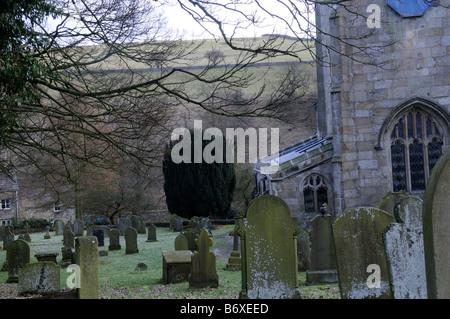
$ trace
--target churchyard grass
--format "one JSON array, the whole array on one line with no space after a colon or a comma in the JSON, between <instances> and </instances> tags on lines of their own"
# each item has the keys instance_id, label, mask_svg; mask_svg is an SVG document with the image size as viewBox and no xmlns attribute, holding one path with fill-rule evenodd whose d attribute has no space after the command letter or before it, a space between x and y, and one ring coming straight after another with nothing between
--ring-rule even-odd
<instances>
[{"instance_id":1,"label":"churchyard grass","mask_svg":"<svg viewBox=\"0 0 450 319\"><path fill-rule=\"evenodd\" d=\"M188 298L213 299L224 298L233 299L238 298L241 287L241 271L226 271L225 267L232 248L232 237L227 234L235 227L231 225L218 227L212 231L214 241L211 250L217 255L217 271L219 279L219 288L189 289L189 282L165 285L161 283L162 273L162 252L174 250L174 239L180 233L171 231L164 227L157 227L157 242L146 242L148 234L138 234L138 244L139 254L125 254L125 243L122 235L120 238L122 250L108 251L109 238L105 237L105 246L98 249L107 251L109 256L101 256L99 265L100 293L101 298L154 299L160 298L169 299ZM31 251L30 262L37 261L33 254L40 252L59 252L57 259L60 264L61 256L62 236L56 236L50 231L51 239L44 239L45 232L30 234L32 241L30 245ZM339 298L338 284L325 284L305 286L306 276L305 272L299 272L299 289L303 298ZM67 289L66 281L70 273L66 272L66 268L61 268L61 289ZM6 283L8 272L0 272L0 287ZM134 270L139 263L144 263L148 266L146 271L140 271ZM6 251L0 250L0 264L5 263Z\"/></svg>"}]
</instances>

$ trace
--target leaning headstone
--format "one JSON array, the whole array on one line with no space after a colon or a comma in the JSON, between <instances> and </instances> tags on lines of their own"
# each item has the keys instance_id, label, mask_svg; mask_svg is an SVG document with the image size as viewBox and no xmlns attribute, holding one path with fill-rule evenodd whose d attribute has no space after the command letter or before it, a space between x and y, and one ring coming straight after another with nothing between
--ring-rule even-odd
<instances>
[{"instance_id":1,"label":"leaning headstone","mask_svg":"<svg viewBox=\"0 0 450 319\"><path fill-rule=\"evenodd\" d=\"M30 262L30 247L26 241L21 239L17 239L12 242L8 248L7 252L8 270L8 277L7 282L17 282L19 275L19 269L26 264Z\"/></svg>"},{"instance_id":2,"label":"leaning headstone","mask_svg":"<svg viewBox=\"0 0 450 319\"><path fill-rule=\"evenodd\" d=\"M450 149L447 149L441 156L434 167L426 187L423 203L423 215L424 247L426 271L427 289L427 296L431 299L450 299L450 255L449 251L450 241L450 215L449 211L450 207Z\"/></svg>"},{"instance_id":3,"label":"leaning headstone","mask_svg":"<svg viewBox=\"0 0 450 319\"><path fill-rule=\"evenodd\" d=\"M132 254L137 253L139 252L138 247L137 239L138 235L136 230L134 228L130 227L125 231L124 237L125 237L126 250L125 253L128 254Z\"/></svg>"},{"instance_id":4,"label":"leaning headstone","mask_svg":"<svg viewBox=\"0 0 450 319\"><path fill-rule=\"evenodd\" d=\"M79 219L77 219L74 221L73 228L73 232L75 236L83 236L84 234L84 226L83 222Z\"/></svg>"},{"instance_id":5,"label":"leaning headstone","mask_svg":"<svg viewBox=\"0 0 450 319\"><path fill-rule=\"evenodd\" d=\"M306 284L333 283L338 281L337 275L335 251L334 242L332 232L332 225L335 218L328 214L327 215L325 210L323 215L318 215L311 220L311 235L310 268L306 272Z\"/></svg>"},{"instance_id":6,"label":"leaning headstone","mask_svg":"<svg viewBox=\"0 0 450 319\"><path fill-rule=\"evenodd\" d=\"M109 233L109 244L108 249L111 250L119 250L121 249L120 240L120 231L116 229L111 229Z\"/></svg>"},{"instance_id":7,"label":"leaning headstone","mask_svg":"<svg viewBox=\"0 0 450 319\"><path fill-rule=\"evenodd\" d=\"M333 235L336 252L336 259L338 274L340 291L342 299L390 298L392 298L387 260L382 237L383 230L394 220L392 216L386 212L377 208L365 207L347 210L339 216L333 224Z\"/></svg>"},{"instance_id":8,"label":"leaning headstone","mask_svg":"<svg viewBox=\"0 0 450 319\"><path fill-rule=\"evenodd\" d=\"M80 287L78 288L78 299L99 299L99 255L97 238L93 236L81 236L75 238L75 263L79 266L80 276Z\"/></svg>"},{"instance_id":9,"label":"leaning headstone","mask_svg":"<svg viewBox=\"0 0 450 319\"><path fill-rule=\"evenodd\" d=\"M188 249L191 250L197 250L197 246L196 241L197 235L194 231L190 229L187 229L181 233L187 238L188 245Z\"/></svg>"},{"instance_id":10,"label":"leaning headstone","mask_svg":"<svg viewBox=\"0 0 450 319\"><path fill-rule=\"evenodd\" d=\"M117 222L117 228L122 236L124 235L126 230L130 227L131 227L131 222L129 218L118 218L116 224Z\"/></svg>"},{"instance_id":11,"label":"leaning headstone","mask_svg":"<svg viewBox=\"0 0 450 319\"><path fill-rule=\"evenodd\" d=\"M174 242L174 246L175 250L189 250L188 241L186 237L182 234L181 233L175 238Z\"/></svg>"},{"instance_id":12,"label":"leaning headstone","mask_svg":"<svg viewBox=\"0 0 450 319\"><path fill-rule=\"evenodd\" d=\"M39 262L28 263L19 269L19 276L18 280L19 294L37 294L44 295L60 291L61 287L61 267L58 265L50 261L37 261Z\"/></svg>"},{"instance_id":13,"label":"leaning headstone","mask_svg":"<svg viewBox=\"0 0 450 319\"><path fill-rule=\"evenodd\" d=\"M183 229L183 219L180 217L176 217L173 221L173 231L176 232L181 232Z\"/></svg>"},{"instance_id":14,"label":"leaning headstone","mask_svg":"<svg viewBox=\"0 0 450 319\"><path fill-rule=\"evenodd\" d=\"M151 223L147 228L147 242L153 242L157 241L156 225L155 227L155 225Z\"/></svg>"},{"instance_id":15,"label":"leaning headstone","mask_svg":"<svg viewBox=\"0 0 450 319\"><path fill-rule=\"evenodd\" d=\"M423 240L422 207L423 203L421 199L411 196L407 196L402 198L394 210L394 215L397 222L389 225L386 229L383 235L388 261L389 270L393 293L395 299L427 299L425 271L425 264Z\"/></svg>"},{"instance_id":16,"label":"leaning headstone","mask_svg":"<svg viewBox=\"0 0 450 319\"><path fill-rule=\"evenodd\" d=\"M216 269L216 257L213 252L209 251L214 241L210 237L208 232L204 227L197 238L198 252L192 256L191 267L191 274L189 278L189 288L218 288L218 277Z\"/></svg>"},{"instance_id":17,"label":"leaning headstone","mask_svg":"<svg viewBox=\"0 0 450 319\"><path fill-rule=\"evenodd\" d=\"M298 226L292 222L289 206L281 198L271 195L263 195L252 201L248 209L246 219L239 219L238 233L241 239L242 283L242 289L240 293L240 298L260 298L269 299L296 298L300 297L297 274L297 251L296 247L298 230Z\"/></svg>"},{"instance_id":18,"label":"leaning headstone","mask_svg":"<svg viewBox=\"0 0 450 319\"><path fill-rule=\"evenodd\" d=\"M188 281L191 271L191 258L192 254L190 250L183 250L179 251L162 251L163 267L163 274L162 283L167 284L176 283Z\"/></svg>"},{"instance_id":19,"label":"leaning headstone","mask_svg":"<svg viewBox=\"0 0 450 319\"><path fill-rule=\"evenodd\" d=\"M297 247L298 267L298 271L302 271L303 272L309 269L310 267L310 245L311 247L310 241L310 237L309 233L306 229L300 228L297 240Z\"/></svg>"},{"instance_id":20,"label":"leaning headstone","mask_svg":"<svg viewBox=\"0 0 450 319\"><path fill-rule=\"evenodd\" d=\"M54 224L55 228L55 235L63 235L64 227L64 223L60 220L55 220Z\"/></svg>"},{"instance_id":21,"label":"leaning headstone","mask_svg":"<svg viewBox=\"0 0 450 319\"><path fill-rule=\"evenodd\" d=\"M103 229L94 229L93 232L93 236L97 237L98 242L98 246L100 247L104 246L104 233Z\"/></svg>"}]
</instances>

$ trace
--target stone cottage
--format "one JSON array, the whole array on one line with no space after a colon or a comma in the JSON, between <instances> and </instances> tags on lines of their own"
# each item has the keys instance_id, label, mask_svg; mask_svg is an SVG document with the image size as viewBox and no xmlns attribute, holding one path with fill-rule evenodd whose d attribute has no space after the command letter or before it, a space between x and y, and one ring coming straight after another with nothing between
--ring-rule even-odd
<instances>
[{"instance_id":1,"label":"stone cottage","mask_svg":"<svg viewBox=\"0 0 450 319\"><path fill-rule=\"evenodd\" d=\"M331 214L338 215L347 209L362 206L377 206L385 193L403 190L417 196L422 196L432 169L444 149L450 144L450 9L438 4L431 5L429 1L371 0L359 0L333 6L316 4L316 24L319 31L317 37L322 45L316 45L316 51L322 62L317 64L318 90L317 117L317 134L279 152L279 171L273 174L262 174L261 167L271 159L262 159L255 166L256 196L267 193L279 196L287 202L293 215L305 221L313 217L325 202Z\"/></svg>"}]
</instances>

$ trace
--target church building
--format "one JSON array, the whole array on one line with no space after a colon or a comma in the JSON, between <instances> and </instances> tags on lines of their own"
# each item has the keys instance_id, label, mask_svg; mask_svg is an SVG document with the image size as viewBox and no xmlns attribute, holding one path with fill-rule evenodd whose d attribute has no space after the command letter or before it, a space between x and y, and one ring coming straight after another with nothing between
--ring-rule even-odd
<instances>
[{"instance_id":1,"label":"church building","mask_svg":"<svg viewBox=\"0 0 450 319\"><path fill-rule=\"evenodd\" d=\"M330 214L337 216L347 209L364 206L378 206L385 193L403 191L421 197L427 185L428 179L437 160L450 142L450 9L442 2L423 0L412 1L394 0L358 0L316 5L317 57L318 100L317 105L317 133L312 137L279 151L279 170L271 175L260 169L269 159L262 159L255 165L256 195L273 194L283 198L290 207L292 215L305 222L319 213L321 206L326 203Z\"/></svg>"}]
</instances>

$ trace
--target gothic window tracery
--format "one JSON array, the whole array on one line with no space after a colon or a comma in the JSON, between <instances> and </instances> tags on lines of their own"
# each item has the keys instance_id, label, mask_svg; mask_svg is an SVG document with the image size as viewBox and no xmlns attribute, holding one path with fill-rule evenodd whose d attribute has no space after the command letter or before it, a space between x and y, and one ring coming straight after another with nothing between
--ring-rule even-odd
<instances>
[{"instance_id":1,"label":"gothic window tracery","mask_svg":"<svg viewBox=\"0 0 450 319\"><path fill-rule=\"evenodd\" d=\"M418 108L410 110L400 118L394 127L391 133L391 158L393 181L393 191L396 192L403 190L409 192L424 191L429 177L434 166L441 155L443 146L442 131L439 127L438 123L429 114Z\"/></svg>"}]
</instances>

